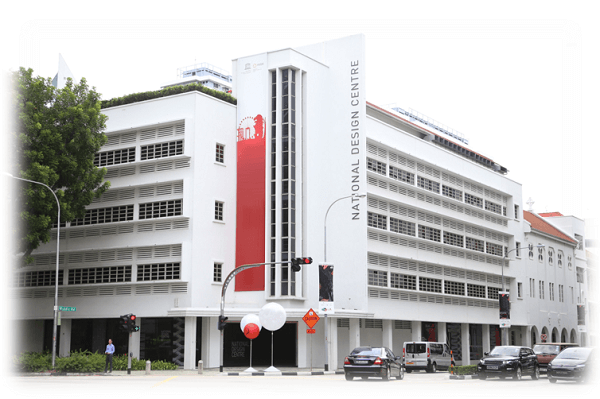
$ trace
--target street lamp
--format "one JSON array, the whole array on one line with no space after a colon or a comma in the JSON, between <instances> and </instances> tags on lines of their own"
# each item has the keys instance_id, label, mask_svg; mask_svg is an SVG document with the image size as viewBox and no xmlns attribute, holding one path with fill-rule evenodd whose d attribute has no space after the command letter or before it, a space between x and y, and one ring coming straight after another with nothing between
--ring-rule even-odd
<instances>
[{"instance_id":1,"label":"street lamp","mask_svg":"<svg viewBox=\"0 0 600 399\"><path fill-rule=\"evenodd\" d=\"M53 331L52 354L52 364L53 370L55 366L56 350L57 322L58 314L58 292L59 270L59 254L60 232L60 204L58 199L55 193L50 187L43 183L22 178L14 176L9 173L5 174L15 179L41 185L47 188L53 195L57 203L58 209L57 229L56 250L56 264L55 287L54 310Z\"/></svg>"},{"instance_id":2,"label":"street lamp","mask_svg":"<svg viewBox=\"0 0 600 399\"><path fill-rule=\"evenodd\" d=\"M362 198L366 197L366 193L358 193L347 196L342 197L337 199L331 203L326 212L324 219L324 263L328 262L327 261L327 230L326 226L328 213L334 204L341 200L349 198ZM324 371L328 371L328 361L329 357L328 353L329 351L327 335L328 325L327 313L325 313L324 326L325 361L324 366Z\"/></svg>"},{"instance_id":3,"label":"street lamp","mask_svg":"<svg viewBox=\"0 0 600 399\"><path fill-rule=\"evenodd\" d=\"M502 269L502 281L501 279L502 287L502 292L505 292L504 269L504 266L508 260L508 256L510 252L517 251L521 249L523 249L519 247L516 247L506 252L503 258ZM508 328L506 327L501 327L502 331L501 336L501 345L503 346L508 345ZM544 248L546 244L539 244L534 247L538 248Z\"/></svg>"}]
</instances>

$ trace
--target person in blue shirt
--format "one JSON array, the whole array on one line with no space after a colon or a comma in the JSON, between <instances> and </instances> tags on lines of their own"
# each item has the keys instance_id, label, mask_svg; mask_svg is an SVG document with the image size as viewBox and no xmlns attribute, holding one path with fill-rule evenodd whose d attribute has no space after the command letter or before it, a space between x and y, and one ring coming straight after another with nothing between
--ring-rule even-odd
<instances>
[{"instance_id":1,"label":"person in blue shirt","mask_svg":"<svg viewBox=\"0 0 600 399\"><path fill-rule=\"evenodd\" d=\"M107 373L108 366L110 362L110 373L112 373L112 367L113 365L112 360L115 349L111 339L108 339L108 344L105 351L106 357L105 371L103 372Z\"/></svg>"}]
</instances>

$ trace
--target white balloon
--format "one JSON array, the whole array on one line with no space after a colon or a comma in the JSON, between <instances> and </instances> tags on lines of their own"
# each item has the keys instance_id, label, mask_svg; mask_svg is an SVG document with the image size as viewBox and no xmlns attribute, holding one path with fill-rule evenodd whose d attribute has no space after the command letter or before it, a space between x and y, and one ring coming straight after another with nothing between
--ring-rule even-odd
<instances>
[{"instance_id":1,"label":"white balloon","mask_svg":"<svg viewBox=\"0 0 600 399\"><path fill-rule=\"evenodd\" d=\"M281 328L285 324L286 318L286 313L283 307L276 303L268 303L262 307L259 313L259 318L261 323L263 327L271 331L275 331Z\"/></svg>"},{"instance_id":2,"label":"white balloon","mask_svg":"<svg viewBox=\"0 0 600 399\"><path fill-rule=\"evenodd\" d=\"M259 316L255 314L248 314L241 319L240 326L241 330L244 331L245 326L250 323L254 323L258 326L259 330L262 329L262 324L260 323Z\"/></svg>"}]
</instances>

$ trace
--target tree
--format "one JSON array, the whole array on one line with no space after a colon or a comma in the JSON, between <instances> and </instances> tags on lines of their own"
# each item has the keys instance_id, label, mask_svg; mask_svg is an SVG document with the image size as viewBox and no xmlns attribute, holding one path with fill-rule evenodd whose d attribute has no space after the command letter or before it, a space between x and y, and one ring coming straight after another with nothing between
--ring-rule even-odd
<instances>
[{"instance_id":1,"label":"tree","mask_svg":"<svg viewBox=\"0 0 600 399\"><path fill-rule=\"evenodd\" d=\"M109 188L110 183L103 181L107 169L94 166L95 154L107 140L104 134L106 115L102 114L100 95L94 88L89 88L84 77L77 85L70 79L62 90L52 86L50 78L33 77L33 70L21 68L13 74L13 104L16 118L13 130L13 140L15 160L13 164L13 174L18 177L43 183L49 186L58 197L61 209L61 223L85 216L85 207ZM18 216L13 228L17 254L23 253L25 259L29 261L32 251L50 240L50 231L57 218L57 204L51 193L41 185L14 180L18 182L13 197Z\"/></svg>"}]
</instances>

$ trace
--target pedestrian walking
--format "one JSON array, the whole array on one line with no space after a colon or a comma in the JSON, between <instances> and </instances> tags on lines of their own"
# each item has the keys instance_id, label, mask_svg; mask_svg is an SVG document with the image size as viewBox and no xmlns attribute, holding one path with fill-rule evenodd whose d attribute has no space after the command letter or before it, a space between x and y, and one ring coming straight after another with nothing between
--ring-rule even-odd
<instances>
[{"instance_id":1,"label":"pedestrian walking","mask_svg":"<svg viewBox=\"0 0 600 399\"><path fill-rule=\"evenodd\" d=\"M112 361L115 348L113 344L111 339L108 339L108 344L105 351L106 357L105 369L104 373L107 373L107 370L110 362L110 373L112 373L113 363Z\"/></svg>"}]
</instances>

